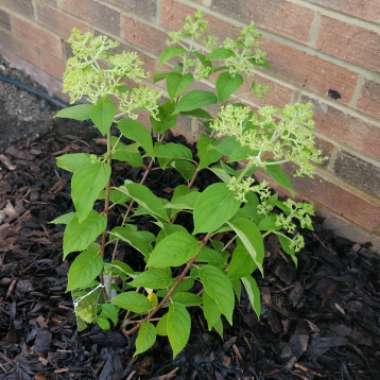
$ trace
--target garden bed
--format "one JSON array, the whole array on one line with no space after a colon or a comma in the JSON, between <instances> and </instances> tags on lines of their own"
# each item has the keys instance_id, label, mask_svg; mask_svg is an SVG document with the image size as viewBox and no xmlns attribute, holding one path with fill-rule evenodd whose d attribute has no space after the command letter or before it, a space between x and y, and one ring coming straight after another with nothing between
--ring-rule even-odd
<instances>
[{"instance_id":1,"label":"garden bed","mask_svg":"<svg viewBox=\"0 0 380 380\"><path fill-rule=\"evenodd\" d=\"M101 140L90 134L85 126L71 128L62 122L49 132L50 119L55 112L44 102L12 87L2 87L0 130L17 128L17 120L33 115L30 131L34 131L39 119L47 123L40 132L41 136L25 131L27 137L3 147L0 168L0 379L243 379L267 380L316 379L370 380L380 378L380 258L365 247L335 236L322 228L320 221L315 221L315 232L306 234L306 247L300 255L299 265L296 269L288 258L284 256L274 241L268 244L264 279L257 278L262 292L263 315L258 321L245 299L235 312L233 328L225 326L225 338L223 342L215 333L209 333L201 317L194 314L190 344L174 361L167 340L160 338L151 351L133 359L134 345L116 329L106 333L95 326L78 334L69 293L65 293L68 264L62 261L62 226L51 225L47 222L71 208L69 192L69 176L55 167L55 156L66 152L101 151L105 148ZM182 180L175 173L156 170L148 178L149 187L162 196L169 193ZM4 91L16 91L15 99L29 99L14 118L6 117L10 110L5 108ZM138 180L142 173L118 164L117 177ZM199 177L197 185L201 188L214 178L203 172ZM30 115L22 115L32 103L35 112Z\"/></svg>"}]
</instances>

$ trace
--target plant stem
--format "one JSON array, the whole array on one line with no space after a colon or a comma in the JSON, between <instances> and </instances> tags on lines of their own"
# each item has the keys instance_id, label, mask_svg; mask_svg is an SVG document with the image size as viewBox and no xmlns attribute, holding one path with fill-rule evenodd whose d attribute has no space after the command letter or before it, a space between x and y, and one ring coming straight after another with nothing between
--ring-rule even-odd
<instances>
[{"instance_id":1,"label":"plant stem","mask_svg":"<svg viewBox=\"0 0 380 380\"><path fill-rule=\"evenodd\" d=\"M107 222L108 224L109 203L111 184L111 177L110 177L105 190L105 200L103 212L106 217ZM107 151L106 155L107 159L106 158L107 165L111 165L112 161L111 137L111 135L110 130L109 132L108 130L107 137ZM106 242L107 228L103 233L101 239L100 250L100 254L103 258L105 249Z\"/></svg>"},{"instance_id":2,"label":"plant stem","mask_svg":"<svg viewBox=\"0 0 380 380\"><path fill-rule=\"evenodd\" d=\"M193 175L188 184L188 188L191 188L193 185L199 172L199 168L198 166L195 170Z\"/></svg>"},{"instance_id":3,"label":"plant stem","mask_svg":"<svg viewBox=\"0 0 380 380\"><path fill-rule=\"evenodd\" d=\"M105 190L105 199L103 212L106 218L106 225L108 225L109 209L109 203L111 184L111 175L110 177ZM105 296L108 300L111 296L111 282L105 276L103 271L100 276L100 279ZM107 146L106 159L107 165L111 166L112 162L111 132L108 130L107 137ZM104 257L105 250L106 244L107 226L101 237L100 249L99 253L101 257Z\"/></svg>"},{"instance_id":4,"label":"plant stem","mask_svg":"<svg viewBox=\"0 0 380 380\"><path fill-rule=\"evenodd\" d=\"M149 163L148 164L139 183L142 184L145 182L148 175L151 170L154 163L154 158L151 158ZM122 227L126 222L128 217L132 210L135 203L133 200L130 200L128 207L122 221ZM119 243L119 239L118 241L117 239L112 253L112 262L116 257L117 251Z\"/></svg>"},{"instance_id":5,"label":"plant stem","mask_svg":"<svg viewBox=\"0 0 380 380\"><path fill-rule=\"evenodd\" d=\"M171 297L176 289L184 279L194 264L200 251L202 247L206 245L209 239L210 235L208 234L204 236L201 242L201 245L197 253L186 265L180 274L176 278L174 283L165 296L159 303L159 304L150 311L146 316L146 317L141 320L137 321L135 326L127 331L124 326L122 326L122 331L124 335L128 336L132 334L137 331L141 324L147 321L152 319L152 318L167 302Z\"/></svg>"}]
</instances>

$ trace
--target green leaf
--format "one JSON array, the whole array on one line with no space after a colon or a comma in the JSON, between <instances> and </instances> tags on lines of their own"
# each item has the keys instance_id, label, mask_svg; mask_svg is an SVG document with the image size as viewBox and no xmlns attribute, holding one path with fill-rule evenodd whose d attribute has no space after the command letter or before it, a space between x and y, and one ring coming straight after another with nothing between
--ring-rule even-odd
<instances>
[{"instance_id":1,"label":"green leaf","mask_svg":"<svg viewBox=\"0 0 380 380\"><path fill-rule=\"evenodd\" d=\"M199 138L197 144L197 152L199 159L199 170L206 168L211 164L215 163L221 158L223 154L215 149L214 145L215 141L203 133Z\"/></svg>"},{"instance_id":2,"label":"green leaf","mask_svg":"<svg viewBox=\"0 0 380 380\"><path fill-rule=\"evenodd\" d=\"M213 118L211 114L208 112L200 108L190 111L182 112L181 111L181 115L188 116L197 117L195 118L210 120Z\"/></svg>"},{"instance_id":3,"label":"green leaf","mask_svg":"<svg viewBox=\"0 0 380 380\"><path fill-rule=\"evenodd\" d=\"M222 60L230 57L234 54L233 53L230 49L222 48L216 48L210 52L207 57L210 60Z\"/></svg>"},{"instance_id":4,"label":"green leaf","mask_svg":"<svg viewBox=\"0 0 380 380\"><path fill-rule=\"evenodd\" d=\"M244 246L261 272L263 273L264 246L263 238L256 224L250 220L245 218L238 218L228 223L236 233Z\"/></svg>"},{"instance_id":5,"label":"green leaf","mask_svg":"<svg viewBox=\"0 0 380 380\"><path fill-rule=\"evenodd\" d=\"M139 168L143 167L144 163L138 148L138 144L132 144L126 145L122 143L119 142L114 150L113 149L112 159L120 161L127 162L130 166L134 167Z\"/></svg>"},{"instance_id":6,"label":"green leaf","mask_svg":"<svg viewBox=\"0 0 380 380\"><path fill-rule=\"evenodd\" d=\"M166 77L167 88L169 96L173 99L175 99L180 95L181 95L186 88L190 85L193 80L193 78L192 74L183 74L176 72L170 72Z\"/></svg>"},{"instance_id":7,"label":"green leaf","mask_svg":"<svg viewBox=\"0 0 380 380\"><path fill-rule=\"evenodd\" d=\"M172 161L170 165L172 167L177 170L182 177L186 180L190 180L193 176L196 170L196 169L195 165L191 162L186 160L181 159L177 159L173 161Z\"/></svg>"},{"instance_id":8,"label":"green leaf","mask_svg":"<svg viewBox=\"0 0 380 380\"><path fill-rule=\"evenodd\" d=\"M156 329L154 325L152 323L148 322L143 322L145 323L142 323L138 331L138 332L136 340L136 351L133 356L135 356L146 351L151 348L154 344L156 340Z\"/></svg>"},{"instance_id":9,"label":"green leaf","mask_svg":"<svg viewBox=\"0 0 380 380\"><path fill-rule=\"evenodd\" d=\"M77 214L78 219L80 223L84 221L90 212L101 191L105 188L109 180L111 173L111 168L108 164L97 161L86 166L82 167L73 174L71 181L71 192L72 198Z\"/></svg>"},{"instance_id":10,"label":"green leaf","mask_svg":"<svg viewBox=\"0 0 380 380\"><path fill-rule=\"evenodd\" d=\"M56 113L55 117L83 121L90 119L90 116L94 106L91 104L78 104L80 105L71 106L63 109Z\"/></svg>"},{"instance_id":11,"label":"green leaf","mask_svg":"<svg viewBox=\"0 0 380 380\"><path fill-rule=\"evenodd\" d=\"M137 275L129 284L130 285L136 287L142 287L152 289L166 289L171 285L172 281L171 272L169 268L159 269L155 268L151 268Z\"/></svg>"},{"instance_id":12,"label":"green leaf","mask_svg":"<svg viewBox=\"0 0 380 380\"><path fill-rule=\"evenodd\" d=\"M197 257L197 262L203 263L207 263L218 267L223 267L225 259L224 258L220 251L211 248L206 246L204 246Z\"/></svg>"},{"instance_id":13,"label":"green leaf","mask_svg":"<svg viewBox=\"0 0 380 380\"><path fill-rule=\"evenodd\" d=\"M223 155L227 156L230 162L240 161L248 158L249 157L254 155L254 152L249 147L243 146L233 137L225 137L218 142L215 146L215 149L222 153Z\"/></svg>"},{"instance_id":14,"label":"green leaf","mask_svg":"<svg viewBox=\"0 0 380 380\"><path fill-rule=\"evenodd\" d=\"M102 312L101 313L102 316L107 318L112 321L113 325L116 326L118 321L118 316L119 312L118 308L114 305L107 303L106 304L102 304L101 307Z\"/></svg>"},{"instance_id":15,"label":"green leaf","mask_svg":"<svg viewBox=\"0 0 380 380\"><path fill-rule=\"evenodd\" d=\"M177 231L162 239L155 247L148 260L148 267L163 268L171 266L175 267L183 265L199 252L200 246L196 239L186 231Z\"/></svg>"},{"instance_id":16,"label":"green leaf","mask_svg":"<svg viewBox=\"0 0 380 380\"><path fill-rule=\"evenodd\" d=\"M169 342L172 348L173 352L173 359L180 353L186 345L188 341L190 336L191 326L191 318L185 306L179 303L174 302L169 306L169 310L167 318L167 331Z\"/></svg>"},{"instance_id":17,"label":"green leaf","mask_svg":"<svg viewBox=\"0 0 380 380\"><path fill-rule=\"evenodd\" d=\"M84 166L89 165L92 163L91 155L84 153L72 153L68 154L65 154L56 158L56 163L58 167L71 172L74 172Z\"/></svg>"},{"instance_id":18,"label":"green leaf","mask_svg":"<svg viewBox=\"0 0 380 380\"><path fill-rule=\"evenodd\" d=\"M186 306L190 307L195 306L199 306L203 303L201 297L195 294L188 292L175 292L173 296L172 295L172 300L177 303L180 303Z\"/></svg>"},{"instance_id":19,"label":"green leaf","mask_svg":"<svg viewBox=\"0 0 380 380\"><path fill-rule=\"evenodd\" d=\"M250 276L254 272L257 267L255 263L250 255L246 249L239 240L238 243L232 254L231 260L227 269L228 276L232 279L239 279L242 277Z\"/></svg>"},{"instance_id":20,"label":"green leaf","mask_svg":"<svg viewBox=\"0 0 380 380\"><path fill-rule=\"evenodd\" d=\"M118 127L122 135L136 142L140 146L149 154L151 155L153 151L153 144L151 134L149 130L145 126L139 122L131 119L124 119L119 121Z\"/></svg>"},{"instance_id":21,"label":"green leaf","mask_svg":"<svg viewBox=\"0 0 380 380\"><path fill-rule=\"evenodd\" d=\"M222 72L219 76L216 82L216 89L217 97L219 102L224 102L230 98L230 96L240 88L244 81L241 75L237 74L233 75L228 72Z\"/></svg>"},{"instance_id":22,"label":"green leaf","mask_svg":"<svg viewBox=\"0 0 380 380\"><path fill-rule=\"evenodd\" d=\"M152 308L152 304L147 297L134 291L130 291L128 292L122 293L116 296L111 299L111 303L123 309L136 313L144 313L148 311Z\"/></svg>"},{"instance_id":23,"label":"green leaf","mask_svg":"<svg viewBox=\"0 0 380 380\"><path fill-rule=\"evenodd\" d=\"M182 97L178 102L176 106L175 112L177 113L191 111L209 105L217 103L217 98L212 92L203 90L193 90Z\"/></svg>"},{"instance_id":24,"label":"green leaf","mask_svg":"<svg viewBox=\"0 0 380 380\"><path fill-rule=\"evenodd\" d=\"M231 281L225 273L220 269L214 266L210 265L206 265L199 268L199 273L200 279L205 291L209 297L211 297L218 307L220 312L225 316L228 322L232 325L232 320L235 301L233 289Z\"/></svg>"},{"instance_id":25,"label":"green leaf","mask_svg":"<svg viewBox=\"0 0 380 380\"><path fill-rule=\"evenodd\" d=\"M168 207L172 208L173 209L182 210L186 209L190 210L194 208L194 204L195 204L200 195L199 191L190 191L189 193L182 195L173 196L172 200Z\"/></svg>"},{"instance_id":26,"label":"green leaf","mask_svg":"<svg viewBox=\"0 0 380 380\"><path fill-rule=\"evenodd\" d=\"M72 252L85 250L88 246L96 240L99 235L105 231L107 224L107 220L105 216L100 214L95 211L91 210L88 216L80 224L76 214L74 214L72 218L68 223L65 229L63 239L63 247L64 259L70 253Z\"/></svg>"},{"instance_id":27,"label":"green leaf","mask_svg":"<svg viewBox=\"0 0 380 380\"><path fill-rule=\"evenodd\" d=\"M265 216L261 219L258 225L259 230L262 231L273 231L278 229L278 228L276 224L277 217L274 214L270 214Z\"/></svg>"},{"instance_id":28,"label":"green leaf","mask_svg":"<svg viewBox=\"0 0 380 380\"><path fill-rule=\"evenodd\" d=\"M174 233L175 232L181 231L186 233L187 231L184 227L178 224L164 223L157 223L160 227L161 229L156 238L156 244L168 236Z\"/></svg>"},{"instance_id":29,"label":"green leaf","mask_svg":"<svg viewBox=\"0 0 380 380\"><path fill-rule=\"evenodd\" d=\"M191 150L184 145L183 144L175 143L170 143L162 144L160 143L155 145L154 150L154 155L159 158L169 159L170 160L179 159L192 160L192 154Z\"/></svg>"},{"instance_id":30,"label":"green leaf","mask_svg":"<svg viewBox=\"0 0 380 380\"><path fill-rule=\"evenodd\" d=\"M99 326L103 331L107 331L111 329L111 325L109 321L106 318L99 316L96 321Z\"/></svg>"},{"instance_id":31,"label":"green leaf","mask_svg":"<svg viewBox=\"0 0 380 380\"><path fill-rule=\"evenodd\" d=\"M108 97L103 97L94 105L91 111L90 116L91 119L97 128L103 136L107 134L113 122L113 119L116 113L116 108L112 100Z\"/></svg>"},{"instance_id":32,"label":"green leaf","mask_svg":"<svg viewBox=\"0 0 380 380\"><path fill-rule=\"evenodd\" d=\"M156 83L161 81L167 77L170 72L155 72L153 75L153 83Z\"/></svg>"},{"instance_id":33,"label":"green leaf","mask_svg":"<svg viewBox=\"0 0 380 380\"><path fill-rule=\"evenodd\" d=\"M66 225L74 218L75 214L74 212L71 212L61 215L49 222L51 224L62 224Z\"/></svg>"},{"instance_id":34,"label":"green leaf","mask_svg":"<svg viewBox=\"0 0 380 380\"><path fill-rule=\"evenodd\" d=\"M179 47L167 47L161 52L160 57L160 64L162 65L174 58L185 54L186 52L187 51L183 48Z\"/></svg>"},{"instance_id":35,"label":"green leaf","mask_svg":"<svg viewBox=\"0 0 380 380\"><path fill-rule=\"evenodd\" d=\"M218 320L220 319L221 313L218 306L210 296L205 292L204 291L202 295L203 311L204 315L208 325L208 330L211 331L213 327L217 324Z\"/></svg>"},{"instance_id":36,"label":"green leaf","mask_svg":"<svg viewBox=\"0 0 380 380\"><path fill-rule=\"evenodd\" d=\"M97 277L101 272L103 268L103 260L99 253L99 246L96 244L92 244L88 249L77 256L71 265L68 274L68 281L67 290L71 291L75 289L84 289L88 287Z\"/></svg>"},{"instance_id":37,"label":"green leaf","mask_svg":"<svg viewBox=\"0 0 380 380\"><path fill-rule=\"evenodd\" d=\"M149 211L149 213L166 221L169 221L167 210L165 208L165 200L156 196L150 189L145 186L141 184L133 183L129 183L122 187L119 187L120 191L126 190L128 195L133 199L141 206L145 209Z\"/></svg>"},{"instance_id":38,"label":"green leaf","mask_svg":"<svg viewBox=\"0 0 380 380\"><path fill-rule=\"evenodd\" d=\"M244 205L238 212L235 217L242 217L247 218L255 222L259 221L261 217L257 211L257 207L259 203L257 195L251 192L246 195L246 199L247 201Z\"/></svg>"},{"instance_id":39,"label":"green leaf","mask_svg":"<svg viewBox=\"0 0 380 380\"><path fill-rule=\"evenodd\" d=\"M234 195L227 187L224 183L215 183L202 192L197 201L194 208L194 234L214 232L225 223L233 217L240 207L240 203L234 196Z\"/></svg>"},{"instance_id":40,"label":"green leaf","mask_svg":"<svg viewBox=\"0 0 380 380\"><path fill-rule=\"evenodd\" d=\"M242 282L244 286L246 291L252 308L255 312L258 318L260 317L261 313L261 298L260 291L257 284L255 279L253 277L249 276L247 277L242 278Z\"/></svg>"},{"instance_id":41,"label":"green leaf","mask_svg":"<svg viewBox=\"0 0 380 380\"><path fill-rule=\"evenodd\" d=\"M298 258L295 251L291 248L291 244L292 240L284 235L278 235L278 237L281 247L285 253L289 255L296 266L298 266Z\"/></svg>"},{"instance_id":42,"label":"green leaf","mask_svg":"<svg viewBox=\"0 0 380 380\"><path fill-rule=\"evenodd\" d=\"M154 240L154 235L149 232L145 231L139 231L135 225L131 225L127 224L127 225L115 227L110 233L111 237L114 237L127 243L145 256L148 256L152 250L152 243Z\"/></svg>"},{"instance_id":43,"label":"green leaf","mask_svg":"<svg viewBox=\"0 0 380 380\"><path fill-rule=\"evenodd\" d=\"M279 185L293 193L294 192L294 188L292 182L290 178L280 165L267 165L265 169L266 169L267 172Z\"/></svg>"},{"instance_id":44,"label":"green leaf","mask_svg":"<svg viewBox=\"0 0 380 380\"><path fill-rule=\"evenodd\" d=\"M167 336L167 326L168 312L161 317L156 326L156 329L157 335L163 336Z\"/></svg>"},{"instance_id":45,"label":"green leaf","mask_svg":"<svg viewBox=\"0 0 380 380\"><path fill-rule=\"evenodd\" d=\"M173 114L175 108L175 104L172 102L168 101L159 107L159 111L158 120L154 119L156 118L151 117L151 123L154 130L154 131L162 134L169 129L176 127L177 115Z\"/></svg>"}]
</instances>

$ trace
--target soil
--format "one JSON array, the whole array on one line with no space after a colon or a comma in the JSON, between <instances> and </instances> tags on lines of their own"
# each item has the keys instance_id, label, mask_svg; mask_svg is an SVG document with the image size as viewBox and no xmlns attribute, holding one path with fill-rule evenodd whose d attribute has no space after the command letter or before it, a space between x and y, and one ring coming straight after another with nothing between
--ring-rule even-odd
<instances>
[{"instance_id":1,"label":"soil","mask_svg":"<svg viewBox=\"0 0 380 380\"><path fill-rule=\"evenodd\" d=\"M198 312L193 313L192 334L189 346L173 362L170 349L165 339L160 338L152 350L141 356L133 359L133 339L127 339L117 330L105 333L95 326L78 334L70 296L65 292L68 263L62 261L61 245L63 228L47 222L71 208L68 175L55 167L55 156L65 152L100 151L104 148L97 136L89 134L87 127L62 123L52 128L51 117L54 110L34 98L45 120L49 120L45 133L39 137L32 133L0 151L0 379L100 379L104 380L135 379L185 379L320 380L374 380L380 378L380 258L367 247L342 239L323 229L321 221L316 220L316 231L306 235L306 247L301 254L298 269L283 255L275 241L268 241L264 279L258 278L262 293L263 315L258 321L244 297L234 316L234 327L225 326L225 338L223 342L215 333L209 333ZM171 171L165 176L156 170L149 178L149 183L159 194L166 194L181 180ZM0 130L17 127L17 120L8 118L10 105L6 92L17 91L20 97L30 97L18 90L0 89L0 110L5 108L5 122L1 114ZM119 177L138 180L142 173L123 167L117 167ZM198 185L202 186L213 178L203 174ZM34 113L30 122L34 125Z\"/></svg>"}]
</instances>

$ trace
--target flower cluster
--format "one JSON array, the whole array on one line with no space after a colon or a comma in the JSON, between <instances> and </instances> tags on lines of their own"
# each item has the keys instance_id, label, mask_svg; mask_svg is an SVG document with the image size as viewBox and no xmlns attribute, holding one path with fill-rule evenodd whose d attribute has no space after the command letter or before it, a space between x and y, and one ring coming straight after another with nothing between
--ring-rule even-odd
<instances>
[{"instance_id":1,"label":"flower cluster","mask_svg":"<svg viewBox=\"0 0 380 380\"><path fill-rule=\"evenodd\" d=\"M239 201L243 203L247 201L246 196L249 192L254 191L254 187L252 187L253 182L254 184L254 180L252 177L242 178L241 179L237 177L231 177L227 185L230 191L234 193L235 198Z\"/></svg>"},{"instance_id":2,"label":"flower cluster","mask_svg":"<svg viewBox=\"0 0 380 380\"><path fill-rule=\"evenodd\" d=\"M157 103L160 96L159 92L150 88L142 87L129 89L125 84L126 79L140 84L147 76L143 68L143 63L135 52L114 53L112 50L119 46L118 42L104 36L95 36L89 32L82 34L78 29L74 29L68 41L74 55L68 59L64 76L63 91L69 95L72 103L85 98L95 104L100 97L112 95L120 100L120 109L130 117L136 117L133 111L140 109L146 109L154 115L157 115Z\"/></svg>"},{"instance_id":3,"label":"flower cluster","mask_svg":"<svg viewBox=\"0 0 380 380\"><path fill-rule=\"evenodd\" d=\"M198 11L192 16L186 17L184 27L179 31L169 33L168 46L179 45L185 47L188 52L181 57L181 64L183 73L192 73L196 79L200 80L208 78L213 70L212 66L209 62L205 62L196 54L200 52L194 48L196 44L204 47L208 52L219 46L223 46L229 53L228 57L224 59L223 65L232 75L239 74L246 74L252 71L258 65L262 65L266 63L266 55L258 46L259 39L261 35L257 30L254 23L249 24L243 29L236 39L226 38L222 44L216 37L204 35L208 27L208 23L204 18L202 11ZM189 44L188 49L185 43Z\"/></svg>"},{"instance_id":4,"label":"flower cluster","mask_svg":"<svg viewBox=\"0 0 380 380\"><path fill-rule=\"evenodd\" d=\"M175 45L180 44L183 40L198 41L203 37L206 31L208 26L208 22L204 19L203 11L197 10L193 16L187 16L182 29L178 31L172 32L169 33L169 38L168 45Z\"/></svg>"},{"instance_id":5,"label":"flower cluster","mask_svg":"<svg viewBox=\"0 0 380 380\"><path fill-rule=\"evenodd\" d=\"M262 65L266 63L266 54L259 48L258 43L261 35L257 30L255 24L251 23L242 29L239 35L236 39L226 38L223 44L224 47L232 52L231 56L226 59L224 63L228 70L232 75L239 74L246 74L250 72L258 65Z\"/></svg>"},{"instance_id":6,"label":"flower cluster","mask_svg":"<svg viewBox=\"0 0 380 380\"><path fill-rule=\"evenodd\" d=\"M243 146L248 147L252 150L259 153L254 157L249 157L258 165L264 166L267 164L273 164L273 162L263 162L262 159L264 153L270 152L278 163L291 162L297 165L297 170L296 175L302 176L303 175L312 176L314 169L313 164L322 162L321 152L314 146L314 123L312 117L312 110L310 104L293 104L285 106L281 111L271 106L262 107L257 113L253 113L248 107L243 106L229 105L222 107L218 118L213 121L210 126L215 132L217 136L232 136Z\"/></svg>"}]
</instances>

